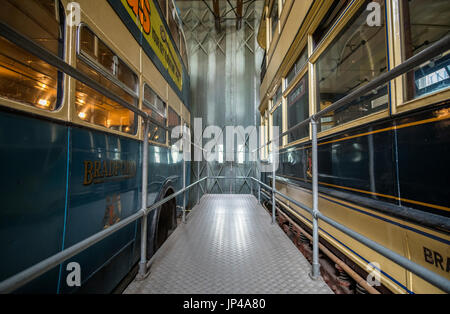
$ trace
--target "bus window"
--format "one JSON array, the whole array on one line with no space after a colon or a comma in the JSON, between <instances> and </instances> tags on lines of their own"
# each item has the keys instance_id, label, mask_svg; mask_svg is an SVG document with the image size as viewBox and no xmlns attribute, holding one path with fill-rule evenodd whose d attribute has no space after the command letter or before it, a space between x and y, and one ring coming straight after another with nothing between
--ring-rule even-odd
<instances>
[{"instance_id":1,"label":"bus window","mask_svg":"<svg viewBox=\"0 0 450 314\"><path fill-rule=\"evenodd\" d=\"M163 14L163 17L166 17L166 8L167 0L158 0L158 3Z\"/></svg>"},{"instance_id":2,"label":"bus window","mask_svg":"<svg viewBox=\"0 0 450 314\"><path fill-rule=\"evenodd\" d=\"M273 111L272 116L272 123L273 127L278 127L279 129L279 135L281 135L283 129L282 122L282 106L281 104ZM280 147L282 145L281 141L278 141ZM272 138L274 134L272 129ZM272 139L275 140L276 142L276 139Z\"/></svg>"},{"instance_id":3,"label":"bus window","mask_svg":"<svg viewBox=\"0 0 450 314\"><path fill-rule=\"evenodd\" d=\"M450 12L450 2L447 0L435 0L431 1L419 0L414 0L406 1L402 0L402 24L404 28L403 49L405 60L417 54L445 36L450 33L450 22L449 15L444 13ZM406 80L405 97L409 100L446 88L450 86L450 57L449 50L440 56L422 65L406 75Z\"/></svg>"},{"instance_id":4,"label":"bus window","mask_svg":"<svg viewBox=\"0 0 450 314\"><path fill-rule=\"evenodd\" d=\"M382 16L381 26L368 25L367 20L369 12L365 9L370 1L366 1L352 19L336 37L319 58L316 65L317 73L318 96L317 111L322 110L338 100L366 84L387 70L387 66L384 13ZM321 118L321 130L339 125L370 114L386 109L388 105L388 93L387 84L379 88L326 116ZM384 1L377 0L381 7L381 11L384 12Z\"/></svg>"},{"instance_id":5,"label":"bus window","mask_svg":"<svg viewBox=\"0 0 450 314\"><path fill-rule=\"evenodd\" d=\"M56 69L40 59L15 45L4 38L0 36L0 96L10 100L18 101L38 108L50 111L57 109L62 92L62 81ZM59 5L59 1L51 0L4 0L0 12L0 20L54 54L62 57L63 47L63 34L60 15L64 13Z\"/></svg>"},{"instance_id":6,"label":"bus window","mask_svg":"<svg viewBox=\"0 0 450 314\"><path fill-rule=\"evenodd\" d=\"M282 89L281 85L280 85L277 90L272 100L272 107L276 107L282 99Z\"/></svg>"},{"instance_id":7,"label":"bus window","mask_svg":"<svg viewBox=\"0 0 450 314\"><path fill-rule=\"evenodd\" d=\"M272 38L274 37L275 31L276 31L279 19L278 4L278 0L275 0L273 5L272 8L270 16L271 20L272 34Z\"/></svg>"},{"instance_id":8,"label":"bus window","mask_svg":"<svg viewBox=\"0 0 450 314\"><path fill-rule=\"evenodd\" d=\"M102 85L110 90L131 105L137 106L138 100L137 90L138 82L138 76L116 55L89 29L83 25L79 29L78 55L77 64L78 69ZM75 103L78 117L82 120L114 130L131 134L136 134L136 114L78 81L76 82L76 101Z\"/></svg>"},{"instance_id":9,"label":"bus window","mask_svg":"<svg viewBox=\"0 0 450 314\"><path fill-rule=\"evenodd\" d=\"M326 14L313 34L314 47L318 47L317 46L333 26L350 2L350 0L336 0L332 2L331 6Z\"/></svg>"},{"instance_id":10,"label":"bus window","mask_svg":"<svg viewBox=\"0 0 450 314\"><path fill-rule=\"evenodd\" d=\"M287 97L287 113L288 129L292 128L297 124L305 120L309 117L309 101L308 78L307 72L305 75L290 93ZM291 142L301 139L309 135L309 125L297 129L289 133L288 141Z\"/></svg>"},{"instance_id":11,"label":"bus window","mask_svg":"<svg viewBox=\"0 0 450 314\"><path fill-rule=\"evenodd\" d=\"M158 123L150 122L149 131L149 140L163 144L166 144L166 130L165 130L167 118L166 108L167 106L163 100L145 83L144 88L143 112L144 111L148 114Z\"/></svg>"},{"instance_id":12,"label":"bus window","mask_svg":"<svg viewBox=\"0 0 450 314\"><path fill-rule=\"evenodd\" d=\"M304 48L304 49L295 63L292 67L285 79L285 87L287 88L297 75L306 65L308 58L307 48Z\"/></svg>"},{"instance_id":13,"label":"bus window","mask_svg":"<svg viewBox=\"0 0 450 314\"><path fill-rule=\"evenodd\" d=\"M169 8L168 21L167 19L168 24L173 40L179 52L180 50L180 33L178 23L180 21L175 20L175 18L177 18L176 8L173 6L172 1L169 1Z\"/></svg>"},{"instance_id":14,"label":"bus window","mask_svg":"<svg viewBox=\"0 0 450 314\"><path fill-rule=\"evenodd\" d=\"M179 115L178 115L170 106L168 111L169 113L168 118L169 136L169 141L170 145L174 144L177 140L172 140L171 136L172 132L173 129L178 126L181 126L181 119Z\"/></svg>"},{"instance_id":15,"label":"bus window","mask_svg":"<svg viewBox=\"0 0 450 314\"><path fill-rule=\"evenodd\" d=\"M82 26L80 30L80 54L98 64L127 87L134 93L137 93L138 82L138 78L130 68L105 44L88 28L86 26Z\"/></svg>"}]
</instances>

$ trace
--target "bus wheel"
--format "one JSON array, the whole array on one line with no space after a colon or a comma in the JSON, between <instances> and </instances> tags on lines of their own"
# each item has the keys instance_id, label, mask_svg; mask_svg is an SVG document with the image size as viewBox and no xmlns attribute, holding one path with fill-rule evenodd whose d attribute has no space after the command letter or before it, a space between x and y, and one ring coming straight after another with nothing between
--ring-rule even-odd
<instances>
[{"instance_id":1,"label":"bus wheel","mask_svg":"<svg viewBox=\"0 0 450 314\"><path fill-rule=\"evenodd\" d=\"M159 214L157 227L156 234L156 240L155 251L157 251L163 244L166 240L170 234L176 227L176 202L174 198L161 206ZM168 191L164 197L165 198L169 196L172 192Z\"/></svg>"}]
</instances>

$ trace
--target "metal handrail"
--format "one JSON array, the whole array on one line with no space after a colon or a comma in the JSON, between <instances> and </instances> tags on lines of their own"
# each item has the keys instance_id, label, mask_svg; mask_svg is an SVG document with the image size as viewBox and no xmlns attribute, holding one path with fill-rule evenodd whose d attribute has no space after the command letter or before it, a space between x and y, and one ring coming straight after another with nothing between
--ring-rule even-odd
<instances>
[{"instance_id":1,"label":"metal handrail","mask_svg":"<svg viewBox=\"0 0 450 314\"><path fill-rule=\"evenodd\" d=\"M144 134L142 156L142 207L138 212L126 218L122 221L109 228L98 233L76 244L5 280L0 283L0 293L5 293L13 291L17 289L73 256L133 222L141 218L141 240L139 270L138 276L145 277L147 270L146 262L147 228L147 215L151 211L177 196L183 193L183 222L185 222L186 214L186 199L185 192L206 179L204 178L191 185L186 188L186 161L183 159L183 189L156 203L147 208L148 186L148 174L149 122L159 124L157 121L144 111L128 103L116 94L112 92L79 70L66 63L63 59L37 44L32 40L13 29L5 23L0 21L0 35L16 45L37 57L62 72L70 76L112 100L127 109L142 117L144 122ZM169 130L165 126L164 130Z\"/></svg>"},{"instance_id":2,"label":"metal handrail","mask_svg":"<svg viewBox=\"0 0 450 314\"><path fill-rule=\"evenodd\" d=\"M12 292L72 257L139 219L145 217L152 211L176 197L186 192L207 179L212 179L218 177L205 177L177 192L155 203L149 207L141 210L107 229L97 233L82 241L52 256L29 268L1 282L0 283L0 293L8 293ZM303 204L280 192L261 181L253 177L248 177L259 185L264 187L271 191L273 194L277 194L294 204L305 210L316 218L320 219L389 259L446 292L450 293L450 281L445 278L410 260L364 236L335 221L319 212L315 213L313 209ZM276 209L273 205L273 211Z\"/></svg>"},{"instance_id":3,"label":"metal handrail","mask_svg":"<svg viewBox=\"0 0 450 314\"><path fill-rule=\"evenodd\" d=\"M177 192L155 203L149 207L144 209L141 209L136 213L115 224L107 229L103 230L72 246L48 258L1 282L0 283L0 293L9 293L14 291L58 265L109 236L141 218L147 216L152 211L174 198L184 193L207 179L207 177L205 177ZM140 240L146 242L146 238Z\"/></svg>"},{"instance_id":4,"label":"metal handrail","mask_svg":"<svg viewBox=\"0 0 450 314\"><path fill-rule=\"evenodd\" d=\"M61 58L52 53L20 33L16 31L3 22L0 22L0 35L30 53L54 67L100 93L128 109L145 118L147 118L148 114L136 107L129 104L121 98L79 70L69 65Z\"/></svg>"},{"instance_id":5,"label":"metal handrail","mask_svg":"<svg viewBox=\"0 0 450 314\"><path fill-rule=\"evenodd\" d=\"M0 21L0 32L3 37L38 57L44 61L102 94L144 118L145 125L144 130L142 180L142 208L136 213L126 218L113 226L94 235L1 282L0 283L0 293L12 292L56 266L133 222L141 218L141 256L138 277L145 277L147 266L146 254L147 234L147 216L153 210L179 195L183 194L183 221L185 221L186 205L185 192L207 179L206 177L186 187L186 164L183 160L183 189L156 203L147 208L148 166L148 137L149 121L153 120L147 113L127 103L121 98L78 70L69 65L63 60L14 30L4 23ZM313 115L282 134L277 138L256 149L253 153L278 140L294 130L308 123L312 124L313 172L313 209L308 207L277 191L275 185L275 163L273 162L273 171L272 188L257 179L252 177L258 184L259 190L262 185L272 190L272 222L275 223L275 211L276 205L275 194L279 195L311 213L313 217L313 261L312 278L318 278L319 274L318 251L318 222L319 218L407 269L446 292L450 293L450 281L361 235L327 217L318 211L318 176L317 153L317 121L320 116L337 109L372 90L413 69L418 65L434 57L450 48L450 36L447 36L415 56L409 59L399 66L381 75L377 78L323 110Z\"/></svg>"},{"instance_id":6,"label":"metal handrail","mask_svg":"<svg viewBox=\"0 0 450 314\"><path fill-rule=\"evenodd\" d=\"M69 65L65 61L34 42L25 36L16 31L3 22L0 22L0 35L18 46L56 68L66 74L70 76L119 104L129 110L137 114L146 120L158 125L158 126L167 131L169 128L165 126L161 126L159 122L147 113L135 106L131 105L120 97L79 70Z\"/></svg>"},{"instance_id":7,"label":"metal handrail","mask_svg":"<svg viewBox=\"0 0 450 314\"><path fill-rule=\"evenodd\" d=\"M408 270L437 287L450 294L450 280L447 279L441 276L397 253L362 235L339 223L319 212L315 213L312 209L305 205L276 190L275 191L268 185L257 179L252 177L253 180L260 185L268 189L273 193L277 194L286 199L290 202L304 209L312 215L320 219L366 246Z\"/></svg>"},{"instance_id":8,"label":"metal handrail","mask_svg":"<svg viewBox=\"0 0 450 314\"><path fill-rule=\"evenodd\" d=\"M272 166L272 188L256 179L259 185L258 199L261 199L260 192L261 184L272 191L272 223L275 223L276 194L281 195L295 204L306 210L312 214L313 257L311 277L314 279L318 278L320 273L319 256L319 229L318 220L319 218L371 248L381 254L385 256L448 293L450 290L450 281L440 276L394 252L363 236L334 221L320 213L319 208L318 155L317 151L318 147L318 135L317 126L319 118L328 113L339 109L371 91L412 70L421 64L436 57L446 51L450 49L450 36L449 34L416 55L410 58L398 66L387 72L382 74L370 82L332 104L326 108L312 115L307 119L300 122L285 132L264 144L251 153L255 153L272 143L278 144L281 139L295 130L310 123L311 127L312 167L312 181L313 209L309 208L304 205L297 202L276 190L276 179L275 158L273 157ZM277 144L272 153L272 157L279 153Z\"/></svg>"},{"instance_id":9,"label":"metal handrail","mask_svg":"<svg viewBox=\"0 0 450 314\"><path fill-rule=\"evenodd\" d=\"M275 141L279 141L283 137L288 135L297 129L313 121L317 121L320 117L328 113L336 110L348 104L358 98L370 92L396 78L412 70L419 65L427 61L436 57L440 54L450 49L450 35L448 35L433 44L416 55L406 60L401 64L394 68L380 75L365 85L362 86L353 92L342 98L326 108L312 115L308 118L300 122L283 133L276 139L271 140L253 151L254 153L269 145Z\"/></svg>"}]
</instances>

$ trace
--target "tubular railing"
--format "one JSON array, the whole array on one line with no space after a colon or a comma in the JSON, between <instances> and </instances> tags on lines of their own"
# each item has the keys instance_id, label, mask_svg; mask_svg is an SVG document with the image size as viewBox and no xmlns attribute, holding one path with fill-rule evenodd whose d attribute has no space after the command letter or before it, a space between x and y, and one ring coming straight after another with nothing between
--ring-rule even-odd
<instances>
[{"instance_id":1,"label":"tubular railing","mask_svg":"<svg viewBox=\"0 0 450 314\"><path fill-rule=\"evenodd\" d=\"M344 233L380 254L393 261L399 265L409 270L423 279L448 293L450 292L450 281L447 279L435 273L420 265L415 263L403 256L389 249L366 237L335 221L319 212L314 213L314 210L307 206L276 190L275 191L268 185L255 178L252 178L255 182L292 203L305 210L317 219L320 219L340 231ZM272 211L276 207L272 205Z\"/></svg>"},{"instance_id":2,"label":"tubular railing","mask_svg":"<svg viewBox=\"0 0 450 314\"><path fill-rule=\"evenodd\" d=\"M434 58L450 49L450 35L448 35L421 52L407 60L400 65L379 76L375 79L339 100L323 110L314 114L307 119L297 124L282 134L253 151L253 153L259 153L259 151L272 143L276 144L272 151L272 187L270 187L259 180L253 178L259 185L258 199L260 199L260 186L264 186L272 191L272 223L275 223L276 200L275 195L277 194L287 199L294 204L304 209L312 215L313 258L311 278L316 279L319 277L319 244L318 221L320 219L346 234L407 269L418 276L446 292L450 294L450 281L390 250L323 215L319 210L318 203L318 137L317 125L319 118L328 113L347 105L351 102L402 75L414 69L421 64ZM313 205L312 209L277 191L275 186L276 181L275 156L278 155L278 144L281 139L293 131L309 123L311 124L312 160L312 183Z\"/></svg>"},{"instance_id":3,"label":"tubular railing","mask_svg":"<svg viewBox=\"0 0 450 314\"><path fill-rule=\"evenodd\" d=\"M135 106L131 105L115 94L82 72L66 63L63 59L55 55L13 29L3 22L0 22L0 35L16 45L30 53L64 73L70 76L121 105L127 109L142 117L144 124L144 135L142 155L142 205L139 211L107 229L95 234L88 238L52 256L29 268L1 282L0 283L0 293L6 293L14 291L58 265L133 222L141 218L141 247L138 278L145 278L147 271L146 250L147 240L147 217L150 212L170 200L182 194L183 194L183 222L186 222L186 191L207 179L203 178L187 187L186 186L186 161L183 159L183 189L154 204L149 207L147 206L148 188L148 174L149 122L159 123L149 115Z\"/></svg>"},{"instance_id":4,"label":"tubular railing","mask_svg":"<svg viewBox=\"0 0 450 314\"><path fill-rule=\"evenodd\" d=\"M142 208L137 212L105 230L101 231L78 243L50 257L27 269L1 282L0 283L0 293L9 293L14 291L53 268L109 236L141 218L147 217L150 212L156 209L170 200L178 196L183 194L195 186L206 180L206 177L155 203L149 207ZM147 272L146 247L143 243L147 243L146 224L142 218L141 225L141 260L139 266L138 278L144 278ZM144 267L141 266L144 260Z\"/></svg>"},{"instance_id":5,"label":"tubular railing","mask_svg":"<svg viewBox=\"0 0 450 314\"><path fill-rule=\"evenodd\" d=\"M149 121L153 121L146 113L131 105L84 74L66 63L60 58L49 52L0 21L0 32L3 37L45 61L59 70L71 76L142 117L144 121L144 137L142 157L142 205L139 211L107 229L103 230L76 244L11 277L0 283L0 293L8 293L14 291L58 265L135 221L141 218L141 246L138 279L146 278L147 270L146 248L147 242L147 217L149 213L177 196L183 194L183 222L186 221L186 201L185 192L209 178L207 176L186 187L186 161L183 161L183 189L147 207L148 167L148 137ZM313 115L282 134L277 138L256 149L253 153L278 140L294 130L308 123L312 124L312 163L313 171L312 175L313 205L312 209L289 197L276 190L276 173L275 162L272 162L272 187L255 178L250 178L258 184L258 199L261 200L261 186L268 188L272 191L272 222L275 223L276 200L275 195L277 194L309 212L313 217L313 261L311 277L316 280L319 276L318 249L319 238L318 231L318 219L320 219L412 272L427 281L446 292L450 293L450 281L363 236L320 213L318 206L318 171L317 148L317 121L322 115L339 108L383 84L413 69L418 65L450 49L450 36L447 36L422 52L406 61L401 65L381 75L376 79L343 98L322 111ZM197 192L197 203L200 197ZM241 179L249 179L247 176Z\"/></svg>"}]
</instances>

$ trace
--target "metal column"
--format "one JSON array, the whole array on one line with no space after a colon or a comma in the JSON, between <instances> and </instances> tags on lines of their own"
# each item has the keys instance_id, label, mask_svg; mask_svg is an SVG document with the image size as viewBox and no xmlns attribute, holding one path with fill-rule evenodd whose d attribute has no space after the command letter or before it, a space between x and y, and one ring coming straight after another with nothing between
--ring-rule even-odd
<instances>
[{"instance_id":1,"label":"metal column","mask_svg":"<svg viewBox=\"0 0 450 314\"><path fill-rule=\"evenodd\" d=\"M197 180L199 180L200 174L200 161L198 161L197 164ZM200 184L197 188L197 206L199 203L200 198L199 197L201 185L200 187Z\"/></svg>"},{"instance_id":2,"label":"metal column","mask_svg":"<svg viewBox=\"0 0 450 314\"><path fill-rule=\"evenodd\" d=\"M314 280L318 279L320 275L319 254L319 246L318 223L318 215L319 211L318 206L318 154L317 131L317 121L313 118L311 119L312 133L312 181L313 203L313 253L312 272L311 276Z\"/></svg>"},{"instance_id":3,"label":"metal column","mask_svg":"<svg viewBox=\"0 0 450 314\"><path fill-rule=\"evenodd\" d=\"M275 157L275 152L274 147L273 145L272 152L272 197L272 224L275 224L276 220L276 176Z\"/></svg>"},{"instance_id":4,"label":"metal column","mask_svg":"<svg viewBox=\"0 0 450 314\"><path fill-rule=\"evenodd\" d=\"M259 160L260 156L259 150L258 153L257 160L256 164L257 170L258 171L254 172L258 174L258 179L261 180L261 173L260 158ZM262 185L258 184L258 203L261 204L261 186Z\"/></svg>"},{"instance_id":5,"label":"metal column","mask_svg":"<svg viewBox=\"0 0 450 314\"><path fill-rule=\"evenodd\" d=\"M186 190L185 192L186 186L186 161L188 149L188 145L190 145L190 141L186 140L186 139L188 135L187 125L185 123L182 127L183 132L182 134L183 138L182 143L182 147L183 167L183 191L184 189L183 198L183 205L182 222L186 224Z\"/></svg>"},{"instance_id":6,"label":"metal column","mask_svg":"<svg viewBox=\"0 0 450 314\"><path fill-rule=\"evenodd\" d=\"M183 190L185 190L186 186L186 163L184 153L183 155ZM182 222L185 223L186 223L186 192L184 192L183 195L183 211Z\"/></svg>"},{"instance_id":7,"label":"metal column","mask_svg":"<svg viewBox=\"0 0 450 314\"><path fill-rule=\"evenodd\" d=\"M144 121L144 138L143 142L142 163L142 201L141 210L145 212L147 207L148 185L148 159L149 139L148 137L149 133L149 122L146 118ZM139 270L137 278L141 280L146 277L147 269L146 265L147 238L147 214L144 214L141 220L141 252L139 266Z\"/></svg>"}]
</instances>

